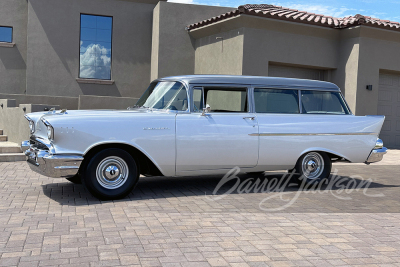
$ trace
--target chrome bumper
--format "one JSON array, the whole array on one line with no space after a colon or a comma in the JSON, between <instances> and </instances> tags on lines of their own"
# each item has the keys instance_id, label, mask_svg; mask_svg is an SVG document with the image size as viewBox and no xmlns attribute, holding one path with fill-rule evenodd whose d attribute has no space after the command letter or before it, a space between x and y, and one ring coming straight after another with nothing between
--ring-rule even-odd
<instances>
[{"instance_id":1,"label":"chrome bumper","mask_svg":"<svg viewBox=\"0 0 400 267\"><path fill-rule=\"evenodd\" d=\"M383 147L384 148L376 149L372 150L372 151L367 160L365 163L367 164L374 163L378 162L382 160L384 155L387 153L387 148Z\"/></svg>"},{"instance_id":2,"label":"chrome bumper","mask_svg":"<svg viewBox=\"0 0 400 267\"><path fill-rule=\"evenodd\" d=\"M83 157L76 155L59 155L50 153L50 151L37 148L36 146L29 141L24 141L21 145L21 149L25 151L25 155L27 156L27 160L28 164L32 170L40 174L48 177L57 178L69 178L74 176L77 174L81 164L83 160ZM29 146L27 149L26 147L29 142Z\"/></svg>"}]
</instances>

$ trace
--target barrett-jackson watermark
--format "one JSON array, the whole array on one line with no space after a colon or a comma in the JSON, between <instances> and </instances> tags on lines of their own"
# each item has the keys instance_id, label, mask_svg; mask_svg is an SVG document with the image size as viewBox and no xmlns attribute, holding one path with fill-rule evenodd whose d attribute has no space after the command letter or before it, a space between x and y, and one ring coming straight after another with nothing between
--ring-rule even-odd
<instances>
[{"instance_id":1,"label":"barrett-jackson watermark","mask_svg":"<svg viewBox=\"0 0 400 267\"><path fill-rule=\"evenodd\" d=\"M374 197L384 197L383 193L375 194L370 194L368 190L373 182L371 178L365 179L359 175L355 175L348 177L344 177L337 175L338 170L334 171L329 179L325 178L318 183L312 184L306 183L306 179L300 178L298 183L293 183L293 176L296 172L286 173L281 177L267 178L249 178L242 180L237 176L240 172L240 167L235 167L228 172L220 181L212 193L212 195L206 195L206 198L213 201L216 201L224 198L231 193L239 194L258 193L268 194L269 195L259 202L259 209L266 211L280 211L289 207L299 198L300 194L330 194L335 197L342 200L348 200L352 199L350 193L362 191L365 196ZM272 208L267 207L267 201L278 198L282 201L282 205L278 207ZM297 185L297 190L286 190L289 188L293 188ZM235 182L233 186L227 186L231 181ZM226 186L230 189L225 190Z\"/></svg>"}]
</instances>

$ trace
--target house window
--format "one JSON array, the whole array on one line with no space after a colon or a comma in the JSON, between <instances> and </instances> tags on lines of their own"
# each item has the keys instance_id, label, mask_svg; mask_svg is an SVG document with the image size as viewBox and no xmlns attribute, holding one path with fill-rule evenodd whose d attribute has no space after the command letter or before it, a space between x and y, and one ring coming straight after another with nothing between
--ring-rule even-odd
<instances>
[{"instance_id":1,"label":"house window","mask_svg":"<svg viewBox=\"0 0 400 267\"><path fill-rule=\"evenodd\" d=\"M8 27L0 26L0 42L12 43L13 28L12 27Z\"/></svg>"},{"instance_id":2,"label":"house window","mask_svg":"<svg viewBox=\"0 0 400 267\"><path fill-rule=\"evenodd\" d=\"M113 21L112 17L92 15L81 14L80 45L80 71L79 78L90 79L94 79L111 80L112 31L112 27Z\"/></svg>"}]
</instances>

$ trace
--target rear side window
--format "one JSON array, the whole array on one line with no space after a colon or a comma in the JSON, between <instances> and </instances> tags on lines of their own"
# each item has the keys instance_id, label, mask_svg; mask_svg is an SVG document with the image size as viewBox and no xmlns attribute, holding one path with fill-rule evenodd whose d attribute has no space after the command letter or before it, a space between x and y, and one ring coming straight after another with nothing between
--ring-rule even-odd
<instances>
[{"instance_id":1,"label":"rear side window","mask_svg":"<svg viewBox=\"0 0 400 267\"><path fill-rule=\"evenodd\" d=\"M204 95L205 103L211 106L211 112L248 112L248 105L247 88L204 88Z\"/></svg>"},{"instance_id":2,"label":"rear side window","mask_svg":"<svg viewBox=\"0 0 400 267\"><path fill-rule=\"evenodd\" d=\"M267 89L254 89L255 108L257 113L275 113L294 114L299 113L298 91L296 90Z\"/></svg>"},{"instance_id":3,"label":"rear side window","mask_svg":"<svg viewBox=\"0 0 400 267\"><path fill-rule=\"evenodd\" d=\"M301 91L302 109L303 114L350 114L350 113L342 97L342 95L338 92L333 92L311 91Z\"/></svg>"}]
</instances>

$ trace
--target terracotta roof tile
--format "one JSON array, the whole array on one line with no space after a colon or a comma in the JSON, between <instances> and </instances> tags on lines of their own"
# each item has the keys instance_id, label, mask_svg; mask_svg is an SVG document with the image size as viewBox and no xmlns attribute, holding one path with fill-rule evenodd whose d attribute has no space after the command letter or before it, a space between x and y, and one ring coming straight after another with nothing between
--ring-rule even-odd
<instances>
[{"instance_id":1,"label":"terracotta roof tile","mask_svg":"<svg viewBox=\"0 0 400 267\"><path fill-rule=\"evenodd\" d=\"M186 28L188 31L208 25L219 21L238 16L243 14L270 18L274 18L283 20L316 25L327 27L340 29L350 27L354 25L363 25L382 28L385 28L393 30L400 30L400 23L387 20L382 20L365 16L359 14L342 18L334 18L334 17L311 13L304 11L266 4L246 4L248 5L239 6L237 9L218 16L189 25Z\"/></svg>"}]
</instances>

